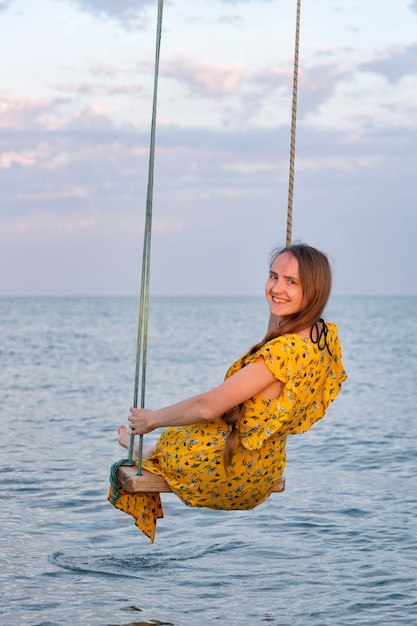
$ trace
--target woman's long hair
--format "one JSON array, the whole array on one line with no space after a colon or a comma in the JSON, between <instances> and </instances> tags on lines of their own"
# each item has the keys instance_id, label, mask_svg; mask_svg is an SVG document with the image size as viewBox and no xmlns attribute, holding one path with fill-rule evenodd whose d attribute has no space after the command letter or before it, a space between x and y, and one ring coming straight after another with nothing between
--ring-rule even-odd
<instances>
[{"instance_id":1,"label":"woman's long hair","mask_svg":"<svg viewBox=\"0 0 417 626\"><path fill-rule=\"evenodd\" d=\"M332 272L327 256L318 250L305 244L294 244L277 250L272 253L270 267L278 257L285 252L292 254L298 262L300 283L303 291L303 308L297 313L282 317L278 326L268 331L264 338L250 349L248 355L254 354L267 342L284 334L291 334L313 326L320 320L331 292L332 280ZM240 417L245 413L245 406L243 403L223 416L223 420L230 426L231 430L226 441L222 459L227 472L230 468L235 450L239 442L239 435L237 427Z\"/></svg>"}]
</instances>

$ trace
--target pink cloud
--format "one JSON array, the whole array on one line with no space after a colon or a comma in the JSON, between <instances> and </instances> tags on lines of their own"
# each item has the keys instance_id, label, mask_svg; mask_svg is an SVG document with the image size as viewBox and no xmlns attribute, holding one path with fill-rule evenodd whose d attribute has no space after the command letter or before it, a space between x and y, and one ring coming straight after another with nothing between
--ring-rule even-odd
<instances>
[{"instance_id":1,"label":"pink cloud","mask_svg":"<svg viewBox=\"0 0 417 626\"><path fill-rule=\"evenodd\" d=\"M33 153L20 153L13 151L9 151L7 152L0 153L0 169L8 169L14 165L31 166L35 164L35 157Z\"/></svg>"},{"instance_id":2,"label":"pink cloud","mask_svg":"<svg viewBox=\"0 0 417 626\"><path fill-rule=\"evenodd\" d=\"M227 94L239 91L243 85L246 79L246 73L242 66L237 64L222 65L205 63L197 63L187 59L184 59L163 65L163 74L176 80L187 84L195 90L205 95L210 95Z\"/></svg>"},{"instance_id":3,"label":"pink cloud","mask_svg":"<svg viewBox=\"0 0 417 626\"><path fill-rule=\"evenodd\" d=\"M20 98L15 98L3 96L0 99L0 128L8 128L23 129L29 126L33 127L34 125L38 126L40 122L40 116L46 112L48 104L46 102Z\"/></svg>"}]
</instances>

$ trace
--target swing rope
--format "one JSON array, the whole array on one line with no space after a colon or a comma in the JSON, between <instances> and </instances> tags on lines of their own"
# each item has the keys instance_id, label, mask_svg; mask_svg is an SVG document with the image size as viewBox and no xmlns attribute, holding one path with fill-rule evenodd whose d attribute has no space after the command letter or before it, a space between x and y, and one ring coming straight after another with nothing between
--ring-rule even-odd
<instances>
[{"instance_id":1,"label":"swing rope","mask_svg":"<svg viewBox=\"0 0 417 626\"><path fill-rule=\"evenodd\" d=\"M299 51L300 29L301 0L297 0L297 9L296 28L294 61L293 84L292 115L291 127L290 150L289 180L288 197L287 221L286 242L287 247L291 245L292 233L292 222L293 206L294 184L295 158L296 127L297 113L298 78Z\"/></svg>"},{"instance_id":2,"label":"swing rope","mask_svg":"<svg viewBox=\"0 0 417 626\"><path fill-rule=\"evenodd\" d=\"M136 361L133 407L138 408L139 390L139 379L141 384L140 408L144 407L145 399L147 340L149 305L150 261L152 225L152 213L156 123L157 99L163 7L163 0L158 0L157 28L155 62L154 85L149 164L143 252L141 284ZM287 246L291 245L292 229L292 218L294 183L296 125L297 109L298 74L299 44L301 0L297 0L297 11L293 87L289 179L286 242ZM121 486L117 479L117 471L123 466L135 466L133 458L135 437L132 433L130 437L128 457L113 464L110 471L110 481L112 488L111 502L115 504L119 498ZM143 435L139 435L138 463L137 476L142 476L143 442ZM285 483L282 477L273 491L283 491ZM164 489L159 486L155 489L160 491ZM165 490L170 491L168 486Z\"/></svg>"},{"instance_id":3,"label":"swing rope","mask_svg":"<svg viewBox=\"0 0 417 626\"><path fill-rule=\"evenodd\" d=\"M140 409L145 406L146 367L149 306L150 265L151 249L152 221L153 195L155 148L156 120L158 83L163 9L163 0L158 0L157 28L154 78L152 116L147 191L142 266L140 299L137 343L133 406L138 409L139 393L139 381L141 390L140 397ZM135 466L133 458L135 437L132 433L130 437L128 458L117 462L112 465L110 473L110 481L112 488L112 504L118 501L120 494L120 486L117 480L117 471L122 466ZM143 439L143 435L139 435L138 462L138 475L142 475Z\"/></svg>"}]
</instances>

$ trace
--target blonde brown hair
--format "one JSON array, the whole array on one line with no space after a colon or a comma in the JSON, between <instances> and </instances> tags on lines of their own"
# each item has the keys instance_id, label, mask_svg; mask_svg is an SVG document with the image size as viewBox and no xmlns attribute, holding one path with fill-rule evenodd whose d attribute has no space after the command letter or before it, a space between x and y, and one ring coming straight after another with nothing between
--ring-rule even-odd
<instances>
[{"instance_id":1,"label":"blonde brown hair","mask_svg":"<svg viewBox=\"0 0 417 626\"><path fill-rule=\"evenodd\" d=\"M281 318L279 325L268 332L262 340L251 348L247 355L253 354L269 341L284 334L296 333L306 328L314 326L321 318L331 292L332 280L332 274L330 264L326 255L320 251L306 244L294 244L274 251L271 258L270 267L277 257L285 252L292 254L298 262L300 283L303 291L303 308L297 313ZM226 441L223 456L224 467L229 470L235 450L239 442L239 435L236 426L245 411L245 407L243 403L223 416L223 420L232 428Z\"/></svg>"}]
</instances>

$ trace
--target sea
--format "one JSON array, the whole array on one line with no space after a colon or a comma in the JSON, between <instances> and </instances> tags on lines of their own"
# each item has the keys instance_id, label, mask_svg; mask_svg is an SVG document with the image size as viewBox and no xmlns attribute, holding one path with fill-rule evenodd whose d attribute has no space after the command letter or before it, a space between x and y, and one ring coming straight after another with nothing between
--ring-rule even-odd
<instances>
[{"instance_id":1,"label":"sea","mask_svg":"<svg viewBox=\"0 0 417 626\"><path fill-rule=\"evenodd\" d=\"M154 545L135 528L133 519L112 507L107 500L110 466L126 455L117 442L117 427L126 422L133 401L138 321L138 299L126 297L69 298L0 298L0 622L1 626L202 626L214 624L225 626L314 626L417 625L417 297L344 297L332 297L325 316L339 326L348 381L326 415L308 433L289 437L285 493L276 493L253 511L232 512L187 508L172 494L162 494L165 518L159 521ZM188 298L152 297L150 301L145 406L157 408L218 385L230 363L264 335L267 324L267 306L260 297ZM150 433L144 440L153 441L159 433Z\"/></svg>"}]
</instances>

